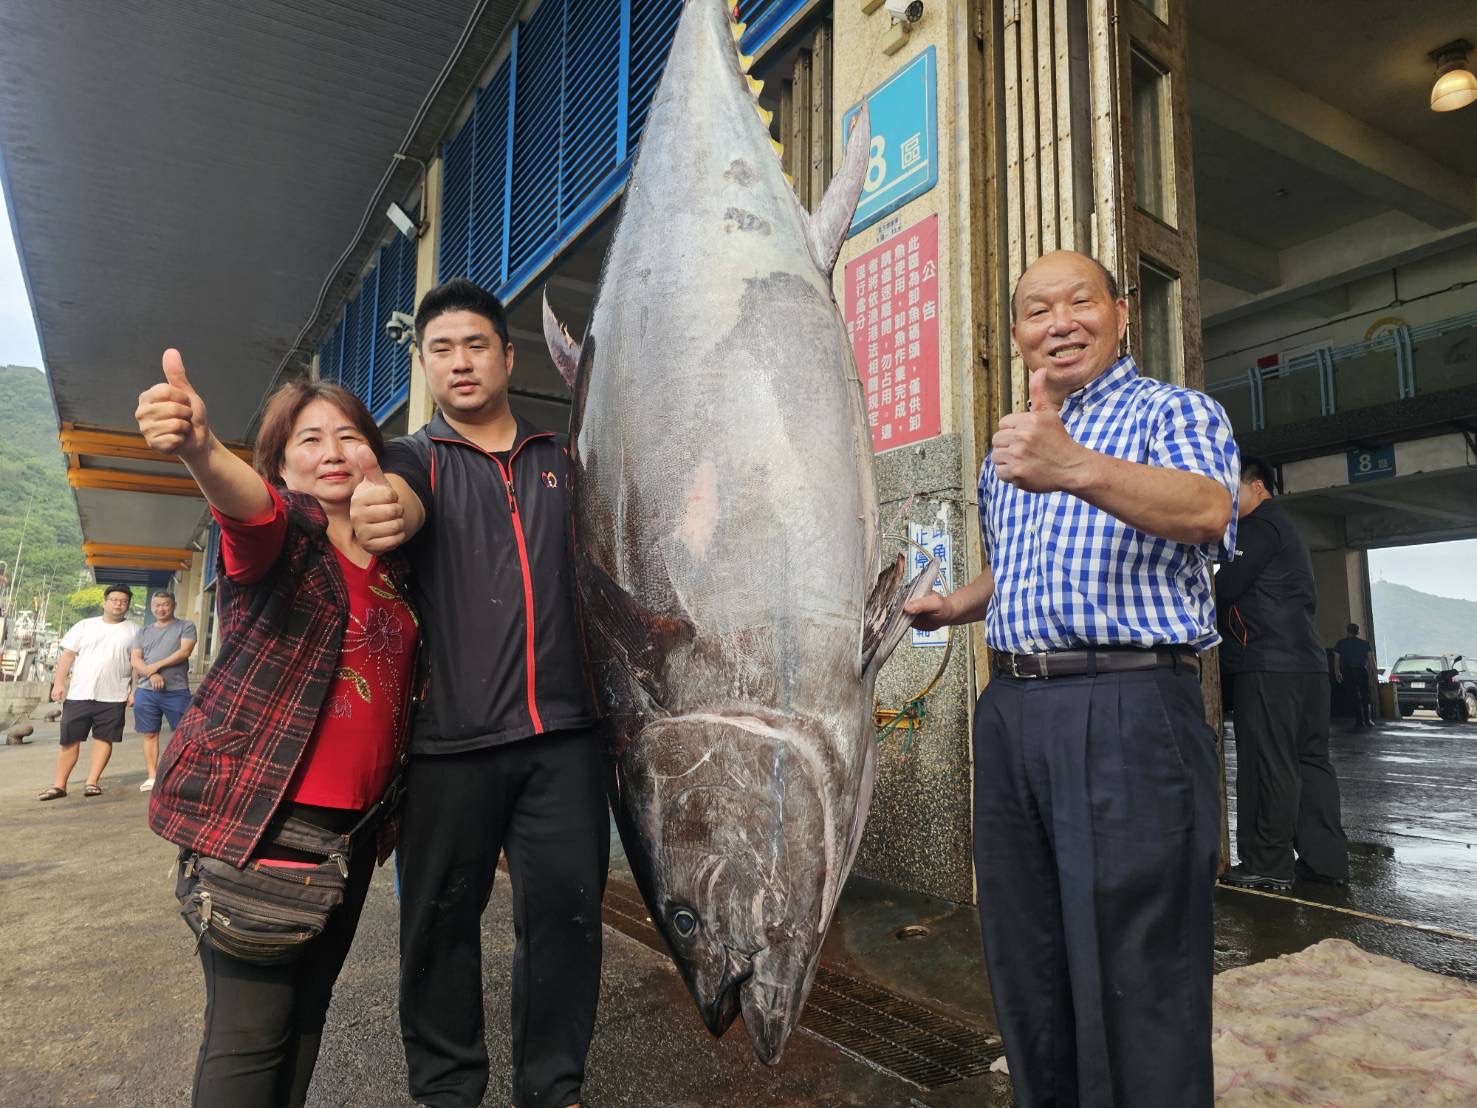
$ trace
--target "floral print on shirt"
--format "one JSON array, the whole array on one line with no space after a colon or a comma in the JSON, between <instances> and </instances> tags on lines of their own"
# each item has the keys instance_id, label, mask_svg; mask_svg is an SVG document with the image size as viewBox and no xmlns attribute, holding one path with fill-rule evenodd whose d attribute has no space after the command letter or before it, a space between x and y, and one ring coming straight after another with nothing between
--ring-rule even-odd
<instances>
[{"instance_id":1,"label":"floral print on shirt","mask_svg":"<svg viewBox=\"0 0 1477 1108\"><path fill-rule=\"evenodd\" d=\"M389 576L382 571L379 575L380 585L370 584L369 592L388 601L391 606L369 608L361 621L351 613L343 638L342 657L353 657L355 665L339 667L336 677L351 684L360 701L371 704L375 685L394 693L394 724L399 726L405 698L399 660L407 648L406 636L402 632L401 617L407 617L414 626L420 626L413 609L397 593ZM344 691L330 699L327 708L335 718L353 718L354 698Z\"/></svg>"}]
</instances>

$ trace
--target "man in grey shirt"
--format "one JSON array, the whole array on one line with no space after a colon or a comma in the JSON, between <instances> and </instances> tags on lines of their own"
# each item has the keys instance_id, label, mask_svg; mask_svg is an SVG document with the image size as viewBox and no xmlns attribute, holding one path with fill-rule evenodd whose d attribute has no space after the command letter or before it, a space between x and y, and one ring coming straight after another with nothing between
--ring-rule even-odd
<instances>
[{"instance_id":1,"label":"man in grey shirt","mask_svg":"<svg viewBox=\"0 0 1477 1108\"><path fill-rule=\"evenodd\" d=\"M159 591L151 597L151 609L156 622L139 628L131 654L132 666L137 679L134 706L136 731L142 736L147 778L139 787L142 792L152 791L157 768L162 720L167 719L173 733L190 701L188 661L198 638L196 625L191 621L174 618L175 600L171 593Z\"/></svg>"}]
</instances>

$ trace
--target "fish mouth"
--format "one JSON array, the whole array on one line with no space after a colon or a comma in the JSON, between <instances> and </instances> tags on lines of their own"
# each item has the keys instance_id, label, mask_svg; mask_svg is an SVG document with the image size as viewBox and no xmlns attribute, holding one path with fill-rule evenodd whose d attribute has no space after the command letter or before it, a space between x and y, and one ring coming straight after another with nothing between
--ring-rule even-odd
<instances>
[{"instance_id":1,"label":"fish mouth","mask_svg":"<svg viewBox=\"0 0 1477 1108\"><path fill-rule=\"evenodd\" d=\"M756 1057L767 1066L779 1062L789 1038L798 1021L802 1004L795 1001L802 991L755 976L755 962L763 963L767 947L751 954L726 948L727 964L722 983L714 996L698 1005L704 1023L715 1037L722 1037L740 1013Z\"/></svg>"},{"instance_id":2,"label":"fish mouth","mask_svg":"<svg viewBox=\"0 0 1477 1108\"><path fill-rule=\"evenodd\" d=\"M741 1006L745 1024L755 1056L766 1065L773 1065L779 1062L791 1033L798 1022L803 999L797 1002L797 992L790 987L754 978L745 985L741 993Z\"/></svg>"},{"instance_id":3,"label":"fish mouth","mask_svg":"<svg viewBox=\"0 0 1477 1108\"><path fill-rule=\"evenodd\" d=\"M739 1013L742 1006L741 994L753 975L753 955L726 947L726 965L722 980L714 995L706 1000L699 998L699 1011L705 1025L715 1038L722 1037Z\"/></svg>"}]
</instances>

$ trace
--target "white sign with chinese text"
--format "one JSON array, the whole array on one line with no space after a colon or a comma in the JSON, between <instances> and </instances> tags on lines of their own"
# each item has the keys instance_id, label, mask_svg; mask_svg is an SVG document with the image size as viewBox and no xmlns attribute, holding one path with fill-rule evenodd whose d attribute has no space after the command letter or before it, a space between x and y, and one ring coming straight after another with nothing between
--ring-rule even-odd
<instances>
[{"instance_id":1,"label":"white sign with chinese text","mask_svg":"<svg viewBox=\"0 0 1477 1108\"><path fill-rule=\"evenodd\" d=\"M942 528L927 527L920 524L908 523L908 537L916 546L909 547L910 568L909 579L916 578L926 566L930 555L938 559L941 568L933 590L945 594L953 590L952 577L952 538L948 531ZM923 647L942 647L948 644L949 632L947 628L934 631L911 630L912 645Z\"/></svg>"}]
</instances>

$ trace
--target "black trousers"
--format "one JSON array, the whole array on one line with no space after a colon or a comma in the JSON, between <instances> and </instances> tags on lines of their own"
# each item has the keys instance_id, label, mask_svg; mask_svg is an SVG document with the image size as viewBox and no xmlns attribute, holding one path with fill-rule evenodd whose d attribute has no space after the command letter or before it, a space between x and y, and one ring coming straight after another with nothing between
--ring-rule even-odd
<instances>
[{"instance_id":1,"label":"black trousers","mask_svg":"<svg viewBox=\"0 0 1477 1108\"><path fill-rule=\"evenodd\" d=\"M323 933L310 943L299 960L283 966L259 966L238 960L202 943L199 950L206 984L204 1032L197 1060L192 1104L197 1108L299 1108L304 1104L318 1053L332 991L353 940L375 866L374 836L361 836L354 844L345 901L330 917ZM358 820L358 813L346 813L348 823L335 827L344 830Z\"/></svg>"},{"instance_id":2,"label":"black trousers","mask_svg":"<svg viewBox=\"0 0 1477 1108\"><path fill-rule=\"evenodd\" d=\"M1349 699L1355 724L1373 724L1369 671L1366 667L1345 667L1342 671L1344 688Z\"/></svg>"},{"instance_id":3,"label":"black trousers","mask_svg":"<svg viewBox=\"0 0 1477 1108\"><path fill-rule=\"evenodd\" d=\"M412 1099L435 1108L472 1108L482 1102L490 1067L485 1043L480 922L490 897L499 854L506 854L513 896L515 943L512 988L512 1101L520 1108L561 1108L578 1102L597 1007L602 949L601 903L609 864L608 759L603 738L591 731L553 733L497 747L458 754L416 756L409 769L398 856L401 868L401 966L400 1011Z\"/></svg>"},{"instance_id":4,"label":"black trousers","mask_svg":"<svg viewBox=\"0 0 1477 1108\"><path fill-rule=\"evenodd\" d=\"M1032 1108L1208 1108L1212 1104L1211 1003L1213 964L1212 898L1219 851L1218 774L1214 734L1205 722L1198 679L1187 671L1163 670L1044 680L994 678L979 697L975 721L974 847L986 961L1018 1106Z\"/></svg>"},{"instance_id":5,"label":"black trousers","mask_svg":"<svg viewBox=\"0 0 1477 1108\"><path fill-rule=\"evenodd\" d=\"M1326 674L1238 673L1234 697L1235 738L1237 745L1237 849L1239 862L1255 874L1287 879L1295 877L1294 853L1314 873L1329 878L1348 879L1347 841L1341 825L1339 785L1329 758L1329 692Z\"/></svg>"}]
</instances>

